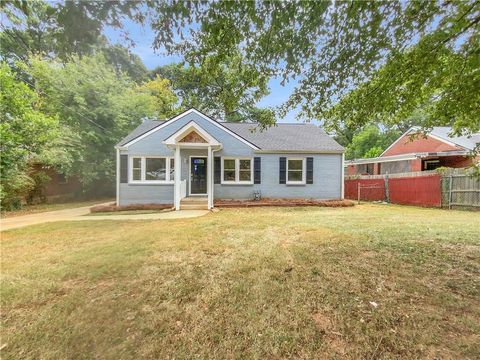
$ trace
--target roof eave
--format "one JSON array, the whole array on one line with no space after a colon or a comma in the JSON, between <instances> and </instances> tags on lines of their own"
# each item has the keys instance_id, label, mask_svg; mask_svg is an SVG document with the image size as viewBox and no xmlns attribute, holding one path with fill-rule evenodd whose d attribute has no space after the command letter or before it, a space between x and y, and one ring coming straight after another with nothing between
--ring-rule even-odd
<instances>
[{"instance_id":1,"label":"roof eave","mask_svg":"<svg viewBox=\"0 0 480 360\"><path fill-rule=\"evenodd\" d=\"M256 150L255 153L259 153L286 154L292 153L299 154L343 154L345 150L291 150L287 150L263 149L259 149L261 150Z\"/></svg>"}]
</instances>

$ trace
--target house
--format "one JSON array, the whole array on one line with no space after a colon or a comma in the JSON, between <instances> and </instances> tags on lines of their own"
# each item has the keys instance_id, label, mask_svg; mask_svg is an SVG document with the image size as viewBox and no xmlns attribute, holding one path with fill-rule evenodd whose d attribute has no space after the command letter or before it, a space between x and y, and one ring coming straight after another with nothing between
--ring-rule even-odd
<instances>
[{"instance_id":1,"label":"house","mask_svg":"<svg viewBox=\"0 0 480 360\"><path fill-rule=\"evenodd\" d=\"M366 174L370 175L387 174L433 170L439 167L461 168L469 166L480 159L471 157L471 153L480 142L480 133L476 133L469 137L465 136L454 136L450 135L452 129L449 127L434 127L431 131L426 134L421 133L419 127L412 127L387 148L379 157L373 158L357 159L345 162L347 169L347 175L359 175Z\"/></svg>"},{"instance_id":2,"label":"house","mask_svg":"<svg viewBox=\"0 0 480 360\"><path fill-rule=\"evenodd\" d=\"M33 165L30 175L33 178L39 180L39 185L37 186L27 194L25 201L34 203L41 202L55 203L69 201L80 196L82 193L82 184L76 176L68 176L63 173L58 171L51 167L40 163L37 163ZM39 179L45 179L42 181Z\"/></svg>"},{"instance_id":3,"label":"house","mask_svg":"<svg viewBox=\"0 0 480 360\"><path fill-rule=\"evenodd\" d=\"M256 196L272 198L295 198L338 199L343 198L343 148L318 127L310 124L279 124L262 132L252 123L238 123L218 122L193 108L167 121L145 121L117 144L117 204L121 206L135 204L173 204L177 210L183 207L187 208L189 201L203 202L206 208L212 208L216 199L252 199Z\"/></svg>"}]
</instances>

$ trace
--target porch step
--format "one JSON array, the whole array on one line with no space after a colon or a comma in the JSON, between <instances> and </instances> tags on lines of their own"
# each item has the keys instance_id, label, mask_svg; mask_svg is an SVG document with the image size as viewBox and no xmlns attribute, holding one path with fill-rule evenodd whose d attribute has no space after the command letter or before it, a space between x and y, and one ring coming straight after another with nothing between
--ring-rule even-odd
<instances>
[{"instance_id":1,"label":"porch step","mask_svg":"<svg viewBox=\"0 0 480 360\"><path fill-rule=\"evenodd\" d=\"M183 210L207 210L208 208L208 202L207 198L201 197L185 197L187 198L183 198L180 202L180 209Z\"/></svg>"}]
</instances>

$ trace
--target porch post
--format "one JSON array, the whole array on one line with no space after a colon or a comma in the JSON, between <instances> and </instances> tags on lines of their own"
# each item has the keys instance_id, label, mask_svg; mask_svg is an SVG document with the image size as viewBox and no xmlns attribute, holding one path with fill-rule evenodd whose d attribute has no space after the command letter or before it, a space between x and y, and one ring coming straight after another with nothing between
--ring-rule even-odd
<instances>
[{"instance_id":1,"label":"porch post","mask_svg":"<svg viewBox=\"0 0 480 360\"><path fill-rule=\"evenodd\" d=\"M116 206L120 206L119 202L120 192L120 151L117 147L116 150Z\"/></svg>"},{"instance_id":2,"label":"porch post","mask_svg":"<svg viewBox=\"0 0 480 360\"><path fill-rule=\"evenodd\" d=\"M208 146L207 167L207 193L208 205L208 209L211 209L213 206L213 197L212 176L212 169L213 171L212 164L212 147Z\"/></svg>"},{"instance_id":3,"label":"porch post","mask_svg":"<svg viewBox=\"0 0 480 360\"><path fill-rule=\"evenodd\" d=\"M181 166L180 149L179 145L176 145L174 163L175 163L174 180L174 196L175 210L180 210L181 185Z\"/></svg>"}]
</instances>

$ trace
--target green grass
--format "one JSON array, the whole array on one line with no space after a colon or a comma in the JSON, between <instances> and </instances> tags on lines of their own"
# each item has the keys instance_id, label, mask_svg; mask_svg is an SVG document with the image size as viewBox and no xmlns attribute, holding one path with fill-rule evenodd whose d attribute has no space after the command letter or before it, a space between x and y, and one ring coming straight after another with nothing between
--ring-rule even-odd
<instances>
[{"instance_id":1,"label":"green grass","mask_svg":"<svg viewBox=\"0 0 480 360\"><path fill-rule=\"evenodd\" d=\"M107 359L216 358L301 358L398 359L431 358L473 359L480 357L480 213L379 205L362 205L351 208L271 208L229 209L194 219L151 221L109 221L67 222L28 227L2 233L2 359L102 358Z\"/></svg>"},{"instance_id":2,"label":"green grass","mask_svg":"<svg viewBox=\"0 0 480 360\"><path fill-rule=\"evenodd\" d=\"M25 205L21 208L16 210L8 211L1 211L1 217L4 218L20 216L51 211L68 209L87 206L91 206L96 204L108 202L114 200L110 198L105 198L103 199L90 200L82 201L77 201L61 203L54 203L50 204L48 203L32 205Z\"/></svg>"}]
</instances>

